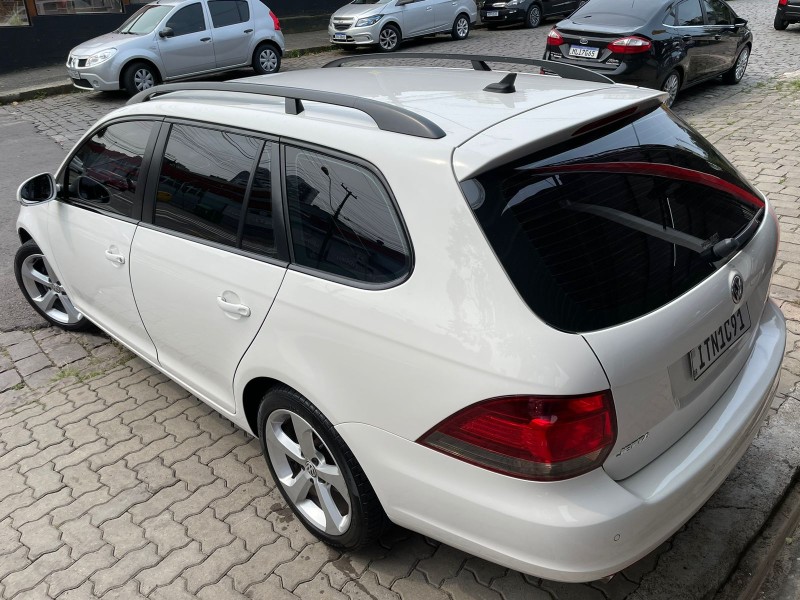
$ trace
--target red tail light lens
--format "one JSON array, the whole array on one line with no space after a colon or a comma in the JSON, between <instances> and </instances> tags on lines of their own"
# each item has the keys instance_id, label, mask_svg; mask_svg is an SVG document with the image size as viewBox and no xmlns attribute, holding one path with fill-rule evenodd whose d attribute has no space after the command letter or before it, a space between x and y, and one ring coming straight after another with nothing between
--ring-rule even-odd
<instances>
[{"instance_id":1,"label":"red tail light lens","mask_svg":"<svg viewBox=\"0 0 800 600\"><path fill-rule=\"evenodd\" d=\"M544 481L564 479L585 473L601 465L614 445L616 434L616 424L611 391L605 391L589 395L556 397L518 396L494 398L471 406L448 418L419 439L419 443L470 463L514 477Z\"/></svg>"},{"instance_id":2,"label":"red tail light lens","mask_svg":"<svg viewBox=\"0 0 800 600\"><path fill-rule=\"evenodd\" d=\"M560 33L554 28L548 33L547 40L547 46L559 46L564 43L564 40Z\"/></svg>"},{"instance_id":3,"label":"red tail light lens","mask_svg":"<svg viewBox=\"0 0 800 600\"><path fill-rule=\"evenodd\" d=\"M788 4L788 0L779 0L778 4L781 6L786 6Z\"/></svg>"},{"instance_id":4,"label":"red tail light lens","mask_svg":"<svg viewBox=\"0 0 800 600\"><path fill-rule=\"evenodd\" d=\"M628 37L620 38L608 44L607 48L615 53L624 54L631 54L647 52L651 49L652 45L649 40L636 36L630 36Z\"/></svg>"},{"instance_id":5,"label":"red tail light lens","mask_svg":"<svg viewBox=\"0 0 800 600\"><path fill-rule=\"evenodd\" d=\"M273 21L274 28L277 32L281 30L281 28L279 20L272 10L270 10L269 13L270 16Z\"/></svg>"}]
</instances>

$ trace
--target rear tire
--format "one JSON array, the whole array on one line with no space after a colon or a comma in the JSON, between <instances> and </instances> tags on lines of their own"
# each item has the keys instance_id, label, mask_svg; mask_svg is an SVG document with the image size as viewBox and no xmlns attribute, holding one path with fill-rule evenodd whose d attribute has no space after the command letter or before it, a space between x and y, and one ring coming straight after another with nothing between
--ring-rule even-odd
<instances>
[{"instance_id":1,"label":"rear tire","mask_svg":"<svg viewBox=\"0 0 800 600\"><path fill-rule=\"evenodd\" d=\"M298 392L281 384L273 388L265 395L258 413L258 431L263 453L272 476L286 503L309 531L329 545L343 550L354 550L373 543L388 524L388 520L374 491L358 462L330 421L312 404Z\"/></svg>"},{"instance_id":2,"label":"rear tire","mask_svg":"<svg viewBox=\"0 0 800 600\"><path fill-rule=\"evenodd\" d=\"M281 60L280 51L274 45L265 42L259 45L254 52L252 62L252 67L255 72L260 75L276 73L280 70Z\"/></svg>"},{"instance_id":3,"label":"rear tire","mask_svg":"<svg viewBox=\"0 0 800 600\"><path fill-rule=\"evenodd\" d=\"M667 92L669 96L664 102L665 106L671 107L674 103L681 85L681 78L680 73L676 70L674 70L668 74L661 86L661 90Z\"/></svg>"},{"instance_id":4,"label":"rear tire","mask_svg":"<svg viewBox=\"0 0 800 600\"><path fill-rule=\"evenodd\" d=\"M784 30L789 26L789 21L780 17L777 13L774 20L774 29L779 30Z\"/></svg>"},{"instance_id":5,"label":"rear tire","mask_svg":"<svg viewBox=\"0 0 800 600\"><path fill-rule=\"evenodd\" d=\"M541 24L542 20L542 10L540 5L534 2L529 8L526 14L525 23L526 28L536 28Z\"/></svg>"},{"instance_id":6,"label":"rear tire","mask_svg":"<svg viewBox=\"0 0 800 600\"><path fill-rule=\"evenodd\" d=\"M730 85L737 84L740 82L744 75L749 61L750 51L749 46L745 46L740 52L733 66L726 72L722 76L723 82Z\"/></svg>"},{"instance_id":7,"label":"rear tire","mask_svg":"<svg viewBox=\"0 0 800 600\"><path fill-rule=\"evenodd\" d=\"M160 78L157 70L147 63L141 62L136 62L127 66L123 72L122 81L123 87L130 97L140 92L160 84Z\"/></svg>"},{"instance_id":8,"label":"rear tire","mask_svg":"<svg viewBox=\"0 0 800 600\"><path fill-rule=\"evenodd\" d=\"M381 52L391 52L396 51L400 44L401 38L400 30L394 24L387 24L381 31L379 34L379 48Z\"/></svg>"},{"instance_id":9,"label":"rear tire","mask_svg":"<svg viewBox=\"0 0 800 600\"><path fill-rule=\"evenodd\" d=\"M451 33L453 40L463 40L468 37L470 30L470 19L463 13L457 16L454 22Z\"/></svg>"}]
</instances>

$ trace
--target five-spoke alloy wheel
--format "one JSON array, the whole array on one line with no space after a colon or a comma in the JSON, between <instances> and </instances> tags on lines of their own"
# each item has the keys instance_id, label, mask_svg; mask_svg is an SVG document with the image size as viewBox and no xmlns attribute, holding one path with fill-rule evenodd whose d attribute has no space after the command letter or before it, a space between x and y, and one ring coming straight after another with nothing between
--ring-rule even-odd
<instances>
[{"instance_id":1,"label":"five-spoke alloy wheel","mask_svg":"<svg viewBox=\"0 0 800 600\"><path fill-rule=\"evenodd\" d=\"M666 78L663 83L661 89L668 94L668 96L664 103L667 107L671 107L675 101L680 87L681 81L680 74L676 71L672 71Z\"/></svg>"}]
</instances>

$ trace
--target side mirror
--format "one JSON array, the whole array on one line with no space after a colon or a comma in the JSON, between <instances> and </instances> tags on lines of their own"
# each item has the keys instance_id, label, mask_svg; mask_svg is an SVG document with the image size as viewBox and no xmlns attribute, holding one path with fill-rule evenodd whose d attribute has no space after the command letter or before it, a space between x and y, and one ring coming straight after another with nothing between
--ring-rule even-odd
<instances>
[{"instance_id":1,"label":"side mirror","mask_svg":"<svg viewBox=\"0 0 800 600\"><path fill-rule=\"evenodd\" d=\"M737 27L741 27L747 25L748 21L749 20L740 17L736 17L734 21L734 25Z\"/></svg>"},{"instance_id":2,"label":"side mirror","mask_svg":"<svg viewBox=\"0 0 800 600\"><path fill-rule=\"evenodd\" d=\"M75 186L77 195L80 199L91 202L98 203L106 203L110 202L111 196L110 192L104 185L89 177L83 176L78 178Z\"/></svg>"},{"instance_id":3,"label":"side mirror","mask_svg":"<svg viewBox=\"0 0 800 600\"><path fill-rule=\"evenodd\" d=\"M17 195L18 202L23 205L30 205L51 200L55 198L57 190L55 181L52 175L48 173L43 173L27 180L19 187Z\"/></svg>"},{"instance_id":4,"label":"side mirror","mask_svg":"<svg viewBox=\"0 0 800 600\"><path fill-rule=\"evenodd\" d=\"M396 5L398 7L415 2L415 0L397 0Z\"/></svg>"},{"instance_id":5,"label":"side mirror","mask_svg":"<svg viewBox=\"0 0 800 600\"><path fill-rule=\"evenodd\" d=\"M174 33L173 29L169 27L165 27L165 28L159 31L158 35L162 38L166 38L173 37Z\"/></svg>"}]
</instances>

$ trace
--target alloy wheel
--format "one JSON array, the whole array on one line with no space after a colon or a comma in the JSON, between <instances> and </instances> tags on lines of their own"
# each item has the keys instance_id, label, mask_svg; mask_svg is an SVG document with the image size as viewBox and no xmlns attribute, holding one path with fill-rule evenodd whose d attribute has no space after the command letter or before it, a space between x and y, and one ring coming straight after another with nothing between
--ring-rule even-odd
<instances>
[{"instance_id":1,"label":"alloy wheel","mask_svg":"<svg viewBox=\"0 0 800 600\"><path fill-rule=\"evenodd\" d=\"M261 67L265 72L271 73L276 70L278 63L278 59L274 50L270 48L264 48L259 55L258 60Z\"/></svg>"},{"instance_id":2,"label":"alloy wheel","mask_svg":"<svg viewBox=\"0 0 800 600\"><path fill-rule=\"evenodd\" d=\"M456 24L456 31L459 38L464 38L468 36L469 30L469 23L466 18L462 16L459 19Z\"/></svg>"},{"instance_id":3,"label":"alloy wheel","mask_svg":"<svg viewBox=\"0 0 800 600\"><path fill-rule=\"evenodd\" d=\"M541 11L537 5L533 5L530 9L528 13L528 23L530 27L537 27L541 22Z\"/></svg>"},{"instance_id":4,"label":"alloy wheel","mask_svg":"<svg viewBox=\"0 0 800 600\"><path fill-rule=\"evenodd\" d=\"M382 49L389 51L393 50L396 46L398 42L398 37L396 32L394 29L387 27L380 32L379 39L379 43Z\"/></svg>"},{"instance_id":5,"label":"alloy wheel","mask_svg":"<svg viewBox=\"0 0 800 600\"><path fill-rule=\"evenodd\" d=\"M735 69L735 73L736 81L741 80L744 74L748 64L749 58L749 48L745 47L740 54L737 60Z\"/></svg>"},{"instance_id":6,"label":"alloy wheel","mask_svg":"<svg viewBox=\"0 0 800 600\"><path fill-rule=\"evenodd\" d=\"M352 515L352 501L343 473L327 446L313 426L295 412L280 408L270 414L265 425L265 440L270 461L279 483L296 510L310 523L328 535L339 536L345 533L350 526Z\"/></svg>"},{"instance_id":7,"label":"alloy wheel","mask_svg":"<svg viewBox=\"0 0 800 600\"><path fill-rule=\"evenodd\" d=\"M666 78L661 90L667 92L668 96L667 100L665 102L666 106L671 107L674 102L678 92L680 81L678 74L673 72Z\"/></svg>"},{"instance_id":8,"label":"alloy wheel","mask_svg":"<svg viewBox=\"0 0 800 600\"><path fill-rule=\"evenodd\" d=\"M25 290L33 303L50 318L59 323L70 325L75 324L83 319L83 315L73 305L60 283L50 274L54 272L43 254L31 254L22 263L20 271Z\"/></svg>"},{"instance_id":9,"label":"alloy wheel","mask_svg":"<svg viewBox=\"0 0 800 600\"><path fill-rule=\"evenodd\" d=\"M155 85L155 79L151 71L145 68L135 70L133 78L134 84L137 90L142 91L150 88Z\"/></svg>"}]
</instances>

